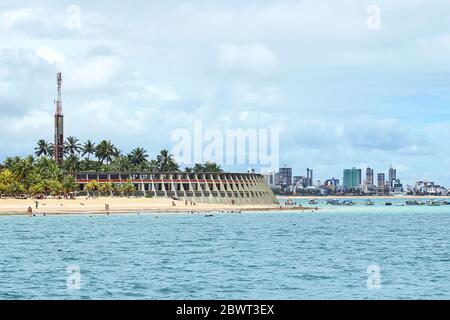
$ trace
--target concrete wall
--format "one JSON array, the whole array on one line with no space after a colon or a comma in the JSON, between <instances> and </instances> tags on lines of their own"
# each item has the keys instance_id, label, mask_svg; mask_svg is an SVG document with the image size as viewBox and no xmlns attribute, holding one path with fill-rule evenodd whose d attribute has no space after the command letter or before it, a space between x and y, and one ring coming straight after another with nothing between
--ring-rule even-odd
<instances>
[{"instance_id":1,"label":"concrete wall","mask_svg":"<svg viewBox=\"0 0 450 320\"><path fill-rule=\"evenodd\" d=\"M82 189L87 182L96 180L101 183L110 182L116 184L121 184L127 182L132 182L135 186L141 196L162 197L170 197L182 200L194 201L198 203L214 203L227 204L246 205L267 205L278 204L275 196L267 184L263 176L259 174L237 173L161 173L157 174L147 173L116 173L118 172L104 173L80 172L74 174Z\"/></svg>"}]
</instances>

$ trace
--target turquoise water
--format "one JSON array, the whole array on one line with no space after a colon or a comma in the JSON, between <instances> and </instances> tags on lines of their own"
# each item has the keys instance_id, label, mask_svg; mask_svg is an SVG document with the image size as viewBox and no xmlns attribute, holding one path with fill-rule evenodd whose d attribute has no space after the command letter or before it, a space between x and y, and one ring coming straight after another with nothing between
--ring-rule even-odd
<instances>
[{"instance_id":1,"label":"turquoise water","mask_svg":"<svg viewBox=\"0 0 450 320\"><path fill-rule=\"evenodd\" d=\"M429 299L450 299L450 206L432 207L387 207L380 204L374 206L336 207L321 205L324 209L314 213L262 213L216 214L213 218L195 214L155 215L68 216L0 217L0 299ZM380 289L367 289L367 269L372 264L380 267ZM67 286L68 268L80 267L79 287Z\"/></svg>"}]
</instances>

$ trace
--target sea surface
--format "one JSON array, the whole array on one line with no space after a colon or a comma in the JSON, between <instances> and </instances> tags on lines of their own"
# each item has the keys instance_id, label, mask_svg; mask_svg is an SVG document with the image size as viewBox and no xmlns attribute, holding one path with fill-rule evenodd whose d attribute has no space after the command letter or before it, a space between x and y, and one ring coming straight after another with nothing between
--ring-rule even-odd
<instances>
[{"instance_id":1,"label":"sea surface","mask_svg":"<svg viewBox=\"0 0 450 320\"><path fill-rule=\"evenodd\" d=\"M318 204L321 210L313 212L218 213L206 218L204 214L153 214L36 216L32 218L24 216L0 216L0 299L450 299L450 206L400 206L405 200L389 200L394 206L385 206L382 198L373 206L358 205L347 207ZM300 200L306 206L308 200Z\"/></svg>"}]
</instances>

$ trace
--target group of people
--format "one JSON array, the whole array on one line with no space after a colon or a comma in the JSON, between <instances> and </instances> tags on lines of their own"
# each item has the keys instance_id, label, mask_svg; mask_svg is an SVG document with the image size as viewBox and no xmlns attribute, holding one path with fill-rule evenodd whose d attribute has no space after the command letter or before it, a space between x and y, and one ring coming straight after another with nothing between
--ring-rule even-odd
<instances>
[{"instance_id":1,"label":"group of people","mask_svg":"<svg viewBox=\"0 0 450 320\"><path fill-rule=\"evenodd\" d=\"M193 201L191 200L187 201L189 200L185 200L185 205L187 206L189 202L190 207L191 206L195 206L197 204Z\"/></svg>"}]
</instances>

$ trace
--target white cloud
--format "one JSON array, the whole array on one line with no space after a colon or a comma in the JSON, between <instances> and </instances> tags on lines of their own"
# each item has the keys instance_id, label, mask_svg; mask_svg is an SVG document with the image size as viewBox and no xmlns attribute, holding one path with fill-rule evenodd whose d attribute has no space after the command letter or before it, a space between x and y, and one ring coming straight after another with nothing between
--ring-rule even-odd
<instances>
[{"instance_id":1,"label":"white cloud","mask_svg":"<svg viewBox=\"0 0 450 320\"><path fill-rule=\"evenodd\" d=\"M29 8L21 8L19 9L7 11L1 14L0 15L0 26L4 29L8 30L12 28L16 23L33 18L35 15L35 11Z\"/></svg>"},{"instance_id":2,"label":"white cloud","mask_svg":"<svg viewBox=\"0 0 450 320\"><path fill-rule=\"evenodd\" d=\"M43 59L49 63L50 64L59 64L63 63L64 59L64 54L60 53L53 49L54 48L43 46L41 46L37 48L36 47L35 52L36 56Z\"/></svg>"},{"instance_id":3,"label":"white cloud","mask_svg":"<svg viewBox=\"0 0 450 320\"><path fill-rule=\"evenodd\" d=\"M152 97L160 101L173 101L179 99L178 95L173 88L169 87L163 87L152 85L150 86L146 86L145 89L145 95L148 96Z\"/></svg>"},{"instance_id":4,"label":"white cloud","mask_svg":"<svg viewBox=\"0 0 450 320\"><path fill-rule=\"evenodd\" d=\"M123 64L120 58L113 56L96 56L94 57L89 57L84 61L80 61L78 65L73 63L67 67L67 72L65 72L67 79L67 86L71 88L82 89L96 88L104 86L110 83L119 73L122 70Z\"/></svg>"},{"instance_id":5,"label":"white cloud","mask_svg":"<svg viewBox=\"0 0 450 320\"><path fill-rule=\"evenodd\" d=\"M266 71L271 70L278 65L278 59L275 53L270 50L266 45L258 43L241 45L231 44L219 44L219 63L222 67L234 69L257 71Z\"/></svg>"}]
</instances>

